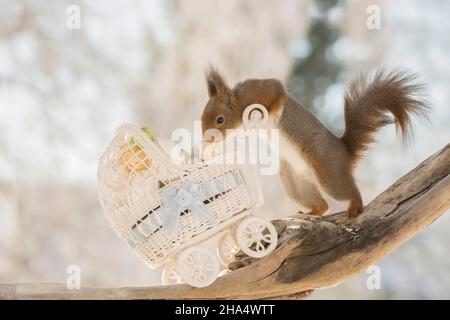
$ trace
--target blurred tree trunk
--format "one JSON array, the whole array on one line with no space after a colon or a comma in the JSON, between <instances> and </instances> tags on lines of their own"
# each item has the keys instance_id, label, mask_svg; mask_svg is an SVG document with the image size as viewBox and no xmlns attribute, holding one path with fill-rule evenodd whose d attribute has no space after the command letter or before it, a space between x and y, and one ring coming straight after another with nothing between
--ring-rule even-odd
<instances>
[{"instance_id":1,"label":"blurred tree trunk","mask_svg":"<svg viewBox=\"0 0 450 320\"><path fill-rule=\"evenodd\" d=\"M341 36L341 32L337 21L332 21L331 14L333 10L342 10L342 5L340 0L314 0L314 6L315 14L310 23L306 40L302 44L297 55L301 55L295 61L291 74L289 84L289 89L292 94L308 108L316 112L322 109L324 104L324 96L328 87L336 83L342 70L340 58L333 49L336 42Z\"/></svg>"}]
</instances>

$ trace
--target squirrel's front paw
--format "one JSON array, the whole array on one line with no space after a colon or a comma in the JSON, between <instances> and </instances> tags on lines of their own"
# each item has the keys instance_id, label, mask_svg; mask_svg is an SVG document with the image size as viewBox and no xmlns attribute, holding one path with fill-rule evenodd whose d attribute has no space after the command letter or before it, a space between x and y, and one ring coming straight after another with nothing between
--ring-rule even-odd
<instances>
[{"instance_id":1,"label":"squirrel's front paw","mask_svg":"<svg viewBox=\"0 0 450 320\"><path fill-rule=\"evenodd\" d=\"M359 199L357 200L351 200L348 208L346 213L346 217L349 218L355 218L359 216L362 212L363 211L363 207L362 203Z\"/></svg>"}]
</instances>

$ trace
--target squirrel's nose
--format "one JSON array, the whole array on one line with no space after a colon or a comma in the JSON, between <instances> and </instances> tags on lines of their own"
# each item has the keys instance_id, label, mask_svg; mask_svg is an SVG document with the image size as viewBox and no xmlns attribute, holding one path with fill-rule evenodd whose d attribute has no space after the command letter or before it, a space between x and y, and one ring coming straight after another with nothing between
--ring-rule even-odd
<instances>
[{"instance_id":1,"label":"squirrel's nose","mask_svg":"<svg viewBox=\"0 0 450 320\"><path fill-rule=\"evenodd\" d=\"M203 142L213 143L216 142L223 140L222 134L220 130L216 129L209 129L203 132Z\"/></svg>"},{"instance_id":2,"label":"squirrel's nose","mask_svg":"<svg viewBox=\"0 0 450 320\"><path fill-rule=\"evenodd\" d=\"M206 160L212 158L216 155L216 148L215 143L223 140L222 134L220 130L216 129L209 129L204 132L202 141L202 145L201 150L202 150L202 154L201 159Z\"/></svg>"},{"instance_id":3,"label":"squirrel's nose","mask_svg":"<svg viewBox=\"0 0 450 320\"><path fill-rule=\"evenodd\" d=\"M206 139L202 140L202 142L207 143L214 143L216 139L216 138L215 136L211 136Z\"/></svg>"}]
</instances>

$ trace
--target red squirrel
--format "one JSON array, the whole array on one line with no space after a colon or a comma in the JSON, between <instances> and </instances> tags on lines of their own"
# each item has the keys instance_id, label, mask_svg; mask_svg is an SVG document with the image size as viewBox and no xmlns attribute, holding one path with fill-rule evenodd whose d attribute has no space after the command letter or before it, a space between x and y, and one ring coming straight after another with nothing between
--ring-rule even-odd
<instances>
[{"instance_id":1,"label":"red squirrel","mask_svg":"<svg viewBox=\"0 0 450 320\"><path fill-rule=\"evenodd\" d=\"M218 129L222 134L222 138L226 138L226 130L242 127L242 117L246 107L253 104L260 104L266 107L269 113L269 119L273 128L278 128L280 133L280 178L288 196L300 205L307 208L310 215L323 215L328 209L328 204L322 196L323 192L340 201L348 201L347 217L352 218L357 217L362 211L364 205L353 175L353 171L357 162L363 155L370 143L374 142L374 135L383 126L393 122L406 140L410 136L411 130L412 116L426 117L429 108L427 102L416 97L424 86L414 83L415 76L403 71L389 71L385 69L379 70L370 82L363 76L356 78L350 85L346 93L344 105L345 119L345 133L340 137L334 135L309 111L304 106L289 95L281 82L275 79L249 79L238 83L231 89L217 70L211 67L206 76L209 99L201 115L203 135L210 129Z\"/></svg>"}]
</instances>

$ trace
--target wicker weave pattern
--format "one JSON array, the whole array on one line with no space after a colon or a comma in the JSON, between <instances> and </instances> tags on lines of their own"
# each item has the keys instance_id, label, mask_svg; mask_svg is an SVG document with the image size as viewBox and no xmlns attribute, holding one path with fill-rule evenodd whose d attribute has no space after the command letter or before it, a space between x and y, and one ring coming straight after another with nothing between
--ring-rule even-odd
<instances>
[{"instance_id":1,"label":"wicker weave pattern","mask_svg":"<svg viewBox=\"0 0 450 320\"><path fill-rule=\"evenodd\" d=\"M120 238L124 239L143 261L152 268L165 262L167 258L191 242L202 233L213 230L221 231L223 222L251 207L252 201L246 184L237 166L216 164L175 165L163 150L140 129L132 125L123 125L117 130L113 141L100 159L98 170L98 183L99 195L103 210L112 227ZM179 212L177 228L174 233L168 231L163 209L167 204L162 203L161 193L168 188L180 190L186 182L194 184L200 188L201 193L205 198L201 199L202 209L212 213L212 218L200 219L199 213L188 209Z\"/></svg>"}]
</instances>

